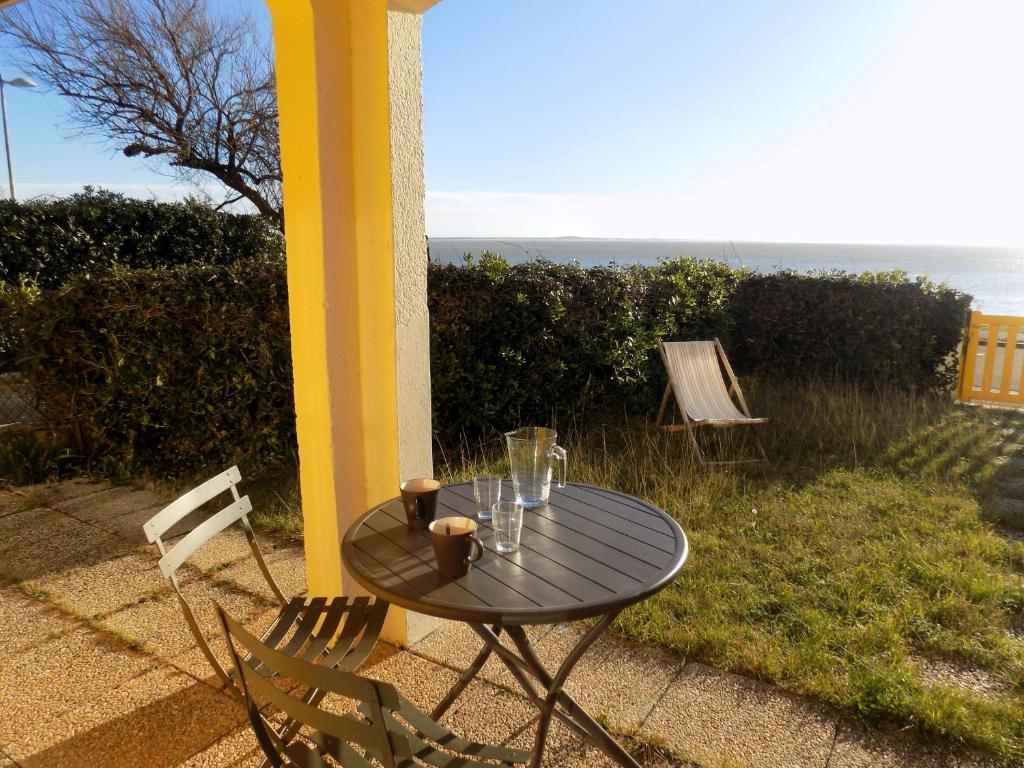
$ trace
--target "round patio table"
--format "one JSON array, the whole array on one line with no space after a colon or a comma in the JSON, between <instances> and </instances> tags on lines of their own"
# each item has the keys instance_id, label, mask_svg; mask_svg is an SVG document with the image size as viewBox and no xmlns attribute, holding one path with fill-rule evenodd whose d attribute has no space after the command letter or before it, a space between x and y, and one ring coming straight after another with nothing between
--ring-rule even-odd
<instances>
[{"instance_id":1,"label":"round patio table","mask_svg":"<svg viewBox=\"0 0 1024 768\"><path fill-rule=\"evenodd\" d=\"M354 578L371 593L394 604L419 613L466 622L484 641L481 651L431 715L437 720L456 700L494 652L499 657L541 712L530 766L540 767L551 718L557 717L624 767L640 768L629 754L562 687L576 663L621 611L670 585L688 557L688 540L679 525L663 511L645 501L607 489L569 483L563 489L552 487L548 505L525 512L519 551L509 554L497 553L490 521L479 521L478 534L485 552L464 577L452 581L438 574L432 546L425 532L409 530L401 501L398 497L364 514L343 536L343 557ZM584 619L599 617L553 672L543 667L522 626ZM444 487L439 495L437 517L456 515L477 518L471 483ZM501 497L512 500L511 482L504 482ZM515 650L500 642L502 632L508 633Z\"/></svg>"}]
</instances>

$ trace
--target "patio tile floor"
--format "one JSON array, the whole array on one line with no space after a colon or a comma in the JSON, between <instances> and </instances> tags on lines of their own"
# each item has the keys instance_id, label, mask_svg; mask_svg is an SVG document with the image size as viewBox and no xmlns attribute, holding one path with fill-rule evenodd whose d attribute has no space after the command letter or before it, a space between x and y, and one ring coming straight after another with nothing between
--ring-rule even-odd
<instances>
[{"instance_id":1,"label":"patio tile floor","mask_svg":"<svg viewBox=\"0 0 1024 768\"><path fill-rule=\"evenodd\" d=\"M137 528L161 503L149 492L110 489L104 483L72 482L0 492L0 577L0 673L0 768L84 766L161 768L178 764L192 768L258 766L262 759L239 703L223 691L189 633L171 591L157 571L155 548L138 546ZM606 636L585 655L568 681L567 690L619 732L666 744L678 758L670 759L639 746L638 758L644 766L863 768L994 768L996 761L925 746L910 736L855 728L818 705L769 686ZM364 674L390 682L426 711L440 699L480 648L474 634L464 625L444 621L434 633L405 651L381 643L364 665ZM224 653L208 610L211 596L252 627L263 628L276 613L254 567L238 562L250 554L244 535L232 531L198 552L181 576L220 652ZM531 748L537 715L500 662L493 658L442 721L465 738ZM611 768L613 764L556 721L552 728L544 765L562 768ZM555 667L582 628L560 625L529 630L540 657ZM305 587L301 548L285 546L268 553L271 568L289 594ZM324 706L341 710L347 703L329 699Z\"/></svg>"},{"instance_id":2,"label":"patio tile floor","mask_svg":"<svg viewBox=\"0 0 1024 768\"><path fill-rule=\"evenodd\" d=\"M663 739L674 750L707 765L722 760L739 765L758 765L767 768L787 768L794 765L822 768L827 764L837 725L834 719L803 700L782 693L773 687L696 663L689 663L669 687L660 702L641 727L642 733Z\"/></svg>"}]
</instances>

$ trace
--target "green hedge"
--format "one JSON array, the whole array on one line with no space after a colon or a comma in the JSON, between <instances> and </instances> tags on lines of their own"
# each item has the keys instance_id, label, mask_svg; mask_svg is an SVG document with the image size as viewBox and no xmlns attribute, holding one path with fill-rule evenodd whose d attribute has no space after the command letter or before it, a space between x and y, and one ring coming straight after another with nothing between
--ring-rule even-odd
<instances>
[{"instance_id":1,"label":"green hedge","mask_svg":"<svg viewBox=\"0 0 1024 768\"><path fill-rule=\"evenodd\" d=\"M907 389L948 385L941 366L961 340L970 297L895 273L857 277L846 275L758 275L711 262L682 259L651 267L585 269L541 262L511 267L492 257L475 267L431 265L429 287L434 425L441 444L450 445L518 424L598 418L611 412L652 413L665 380L655 346L657 338L721 338L739 372L759 371L791 379L822 377ZM35 383L45 413L74 437L75 449L114 466L174 474L246 459L260 464L292 459L294 435L285 276L280 263L241 263L225 266L186 266L163 270L125 270L72 280L64 287L39 294L9 294L7 332L17 337L23 368Z\"/></svg>"},{"instance_id":2,"label":"green hedge","mask_svg":"<svg viewBox=\"0 0 1024 768\"><path fill-rule=\"evenodd\" d=\"M280 261L284 252L281 235L260 216L223 213L199 202L165 203L132 199L115 193L87 189L83 193L52 201L0 202L0 281L14 285L29 280L48 288L57 287L72 275L99 272L115 266L130 268L156 268L195 263L226 264L242 259L258 261Z\"/></svg>"},{"instance_id":3,"label":"green hedge","mask_svg":"<svg viewBox=\"0 0 1024 768\"><path fill-rule=\"evenodd\" d=\"M824 378L906 390L949 386L957 368L944 365L961 340L971 297L925 281L910 281L904 273L757 274L716 263L680 258L655 267L593 268L536 263L510 267L493 258L478 267L434 266L431 271L430 292L434 424L443 442L449 443L509 424L557 421L561 416L608 412L646 413L656 406L666 378L656 348L656 340L720 337L737 371L762 373L792 379Z\"/></svg>"},{"instance_id":4,"label":"green hedge","mask_svg":"<svg viewBox=\"0 0 1024 768\"><path fill-rule=\"evenodd\" d=\"M226 266L183 266L160 270L115 270L98 277L73 279L63 287L23 302L20 313L22 368L34 384L42 412L67 434L73 450L88 458L92 467L116 473L144 470L173 475L244 460L258 466L294 460L295 432L285 270L278 264L238 263Z\"/></svg>"}]
</instances>

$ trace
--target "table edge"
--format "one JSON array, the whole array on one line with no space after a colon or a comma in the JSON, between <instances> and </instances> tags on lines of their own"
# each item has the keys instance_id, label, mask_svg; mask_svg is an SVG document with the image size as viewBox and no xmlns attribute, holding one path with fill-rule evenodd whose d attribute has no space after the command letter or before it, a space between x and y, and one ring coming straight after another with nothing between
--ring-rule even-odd
<instances>
[{"instance_id":1,"label":"table edge","mask_svg":"<svg viewBox=\"0 0 1024 768\"><path fill-rule=\"evenodd\" d=\"M352 534L370 517L384 506L401 499L397 496L375 505L350 525L342 539L343 566L359 585L375 596L404 609L434 617L472 623L498 623L504 625L537 625L582 620L620 611L644 600L665 589L677 578L688 558L689 552L688 538L679 523L665 511L645 500L619 491L585 483L567 483L566 485L611 492L657 510L669 524L678 545L672 561L660 578L635 595L620 599L572 610L561 609L479 610L440 601L422 603L385 589L350 565L357 558ZM445 485L442 489L471 484L464 482Z\"/></svg>"}]
</instances>

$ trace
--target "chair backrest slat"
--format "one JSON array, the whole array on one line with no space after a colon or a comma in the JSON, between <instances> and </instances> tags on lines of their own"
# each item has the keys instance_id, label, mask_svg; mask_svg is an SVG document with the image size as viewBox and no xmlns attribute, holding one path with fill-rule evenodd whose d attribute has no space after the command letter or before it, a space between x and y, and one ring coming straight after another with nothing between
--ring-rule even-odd
<instances>
[{"instance_id":1,"label":"chair backrest slat","mask_svg":"<svg viewBox=\"0 0 1024 768\"><path fill-rule=\"evenodd\" d=\"M345 742L354 743L376 752L381 748L380 740L376 731L370 724L365 724L353 718L335 714L307 703L282 691L245 663L240 664L245 683L251 693L268 702L287 716L316 730Z\"/></svg>"},{"instance_id":2,"label":"chair backrest slat","mask_svg":"<svg viewBox=\"0 0 1024 768\"><path fill-rule=\"evenodd\" d=\"M348 745L356 745L378 760L387 768L396 768L400 761L403 766L411 756L408 739L398 734L389 733L385 713L399 708L401 704L396 690L390 685L358 676L353 673L329 668L291 657L267 645L243 628L218 605L217 612L224 630L229 651L239 672L253 725L259 735L266 725L254 704L254 693L270 703L292 720L314 730L307 735L345 765L351 764L352 753ZM347 714L335 714L318 707L308 694L301 699L282 690L268 681L264 675L267 669L321 694L330 692L355 700L366 719L362 720ZM268 750L267 739L261 738L261 745ZM260 664L266 669L257 672L256 663Z\"/></svg>"},{"instance_id":3,"label":"chair backrest slat","mask_svg":"<svg viewBox=\"0 0 1024 768\"><path fill-rule=\"evenodd\" d=\"M187 558L215 535L239 520L253 509L248 496L244 496L197 526L160 559L159 566L164 576L170 578Z\"/></svg>"},{"instance_id":4,"label":"chair backrest slat","mask_svg":"<svg viewBox=\"0 0 1024 768\"><path fill-rule=\"evenodd\" d=\"M236 465L205 482L177 499L154 516L144 524L143 528L149 542L153 543L169 529L187 515L226 490L233 489L241 480L240 470Z\"/></svg>"}]
</instances>

